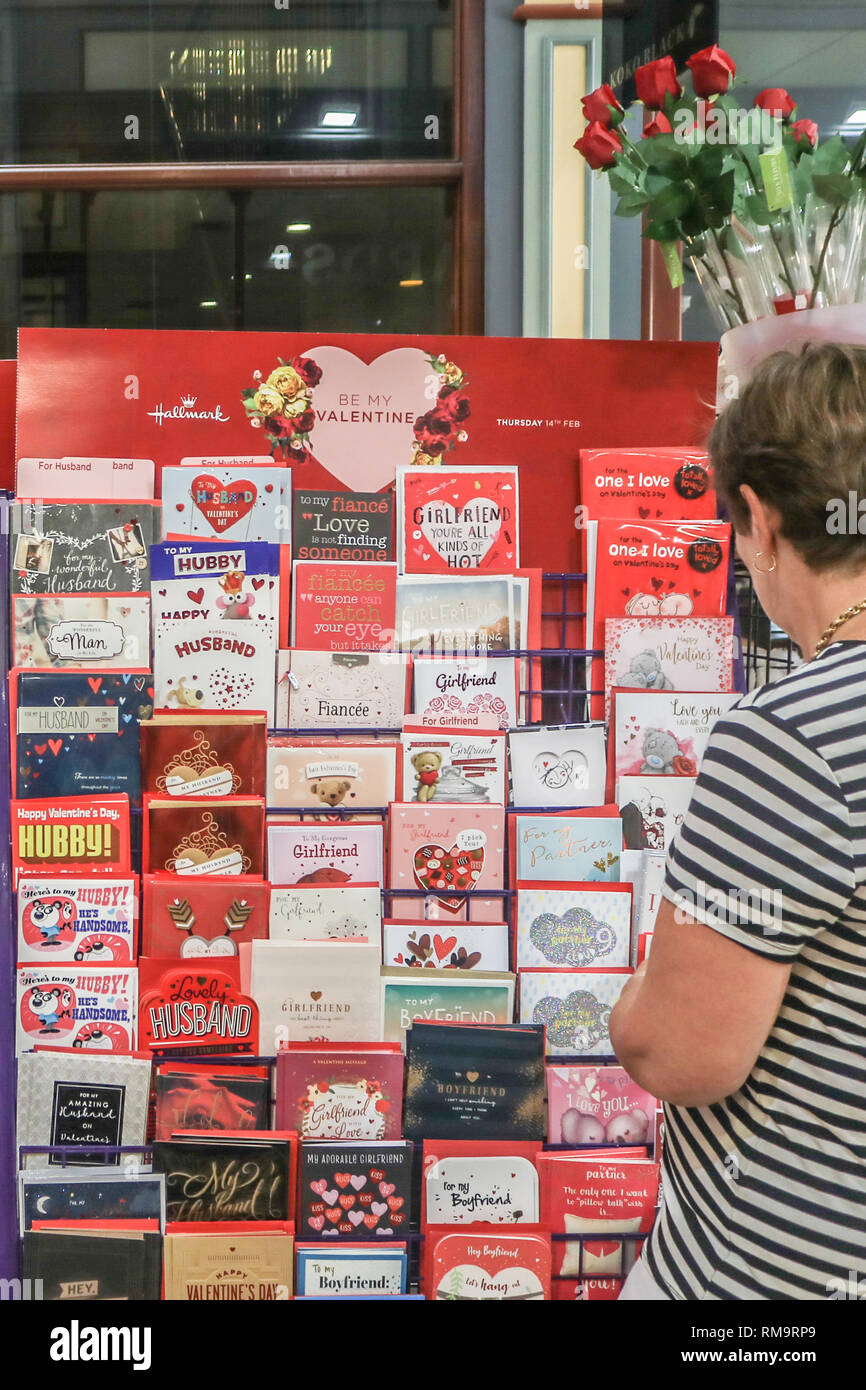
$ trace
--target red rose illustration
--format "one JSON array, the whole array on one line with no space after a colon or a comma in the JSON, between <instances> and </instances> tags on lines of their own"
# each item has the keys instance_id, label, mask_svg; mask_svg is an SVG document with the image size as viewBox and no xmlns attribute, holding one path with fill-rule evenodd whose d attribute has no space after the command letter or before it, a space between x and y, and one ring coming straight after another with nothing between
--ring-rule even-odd
<instances>
[{"instance_id":1,"label":"red rose illustration","mask_svg":"<svg viewBox=\"0 0 866 1390\"><path fill-rule=\"evenodd\" d=\"M306 384L311 387L317 386L322 378L322 370L313 359L296 356L290 364Z\"/></svg>"},{"instance_id":2,"label":"red rose illustration","mask_svg":"<svg viewBox=\"0 0 866 1390\"><path fill-rule=\"evenodd\" d=\"M685 755L679 754L674 757L672 765L676 775L681 776L695 776L697 772L697 768L694 760Z\"/></svg>"}]
</instances>

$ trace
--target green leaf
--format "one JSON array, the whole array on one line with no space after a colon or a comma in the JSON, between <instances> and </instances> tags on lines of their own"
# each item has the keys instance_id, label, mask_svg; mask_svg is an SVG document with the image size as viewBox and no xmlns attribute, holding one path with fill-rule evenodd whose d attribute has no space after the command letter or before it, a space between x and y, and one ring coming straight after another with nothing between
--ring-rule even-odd
<instances>
[{"instance_id":1,"label":"green leaf","mask_svg":"<svg viewBox=\"0 0 866 1390\"><path fill-rule=\"evenodd\" d=\"M725 150L720 146L705 145L699 151L692 163L693 174L702 181L712 182L722 174L725 158Z\"/></svg>"},{"instance_id":2,"label":"green leaf","mask_svg":"<svg viewBox=\"0 0 866 1390\"><path fill-rule=\"evenodd\" d=\"M851 152L842 139L837 135L822 143L814 152L813 164L815 174L822 174L843 173L849 164Z\"/></svg>"},{"instance_id":3,"label":"green leaf","mask_svg":"<svg viewBox=\"0 0 866 1390\"><path fill-rule=\"evenodd\" d=\"M647 226L643 235L650 239L661 241L676 241L680 239L680 230L675 222L666 222L650 221Z\"/></svg>"},{"instance_id":4,"label":"green leaf","mask_svg":"<svg viewBox=\"0 0 866 1390\"><path fill-rule=\"evenodd\" d=\"M693 195L686 185L669 184L668 187L651 200L649 212L654 221L666 222L677 219L690 208L693 202Z\"/></svg>"},{"instance_id":5,"label":"green leaf","mask_svg":"<svg viewBox=\"0 0 866 1390\"><path fill-rule=\"evenodd\" d=\"M689 160L684 147L675 138L673 134L663 134L642 142L642 152L649 168L685 174L688 170Z\"/></svg>"},{"instance_id":6,"label":"green leaf","mask_svg":"<svg viewBox=\"0 0 866 1390\"><path fill-rule=\"evenodd\" d=\"M812 182L813 189L819 198L828 203L838 205L848 202L857 191L857 181L853 177L839 173L824 174L818 173L813 173Z\"/></svg>"},{"instance_id":7,"label":"green leaf","mask_svg":"<svg viewBox=\"0 0 866 1390\"><path fill-rule=\"evenodd\" d=\"M757 193L747 197L745 201L745 210L748 217L759 226L769 225L774 219L768 208L763 194Z\"/></svg>"},{"instance_id":8,"label":"green leaf","mask_svg":"<svg viewBox=\"0 0 866 1390\"><path fill-rule=\"evenodd\" d=\"M615 215L619 217L634 217L640 215L648 204L648 199L641 193L631 193L620 198L615 209Z\"/></svg>"},{"instance_id":9,"label":"green leaf","mask_svg":"<svg viewBox=\"0 0 866 1390\"><path fill-rule=\"evenodd\" d=\"M636 181L634 177L621 172L616 169L609 174L609 183L612 191L620 195L627 195L635 191L636 185Z\"/></svg>"},{"instance_id":10,"label":"green leaf","mask_svg":"<svg viewBox=\"0 0 866 1390\"><path fill-rule=\"evenodd\" d=\"M724 251L735 256L741 260L745 260L745 255L738 238L732 226L728 223L719 233L719 241Z\"/></svg>"}]
</instances>

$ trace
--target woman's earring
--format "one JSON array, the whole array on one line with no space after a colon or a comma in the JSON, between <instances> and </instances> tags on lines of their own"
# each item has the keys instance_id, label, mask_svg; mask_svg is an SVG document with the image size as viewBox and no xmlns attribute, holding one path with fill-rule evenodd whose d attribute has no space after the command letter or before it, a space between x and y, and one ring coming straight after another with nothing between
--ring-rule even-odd
<instances>
[{"instance_id":1,"label":"woman's earring","mask_svg":"<svg viewBox=\"0 0 866 1390\"><path fill-rule=\"evenodd\" d=\"M764 552L756 552L753 558L753 565L756 571L764 576L772 573L776 570L777 564L777 559L775 553L771 554L769 567L763 570L758 563Z\"/></svg>"}]
</instances>

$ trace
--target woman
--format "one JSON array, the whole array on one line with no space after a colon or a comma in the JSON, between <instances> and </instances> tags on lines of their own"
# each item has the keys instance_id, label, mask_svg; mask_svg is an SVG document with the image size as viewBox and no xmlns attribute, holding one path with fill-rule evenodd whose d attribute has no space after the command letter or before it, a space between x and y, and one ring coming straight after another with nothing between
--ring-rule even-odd
<instances>
[{"instance_id":1,"label":"woman","mask_svg":"<svg viewBox=\"0 0 866 1390\"><path fill-rule=\"evenodd\" d=\"M805 662L790 675L745 697L714 729L684 824L671 849L650 960L630 981L612 1015L611 1036L618 1058L636 1080L666 1102L665 1201L654 1231L624 1290L623 1298L813 1300L866 1293L866 558L866 500L859 533L856 504L866 497L866 349L823 345L769 357L715 425L710 445L718 489L734 523L737 548L764 609L799 645Z\"/></svg>"}]
</instances>

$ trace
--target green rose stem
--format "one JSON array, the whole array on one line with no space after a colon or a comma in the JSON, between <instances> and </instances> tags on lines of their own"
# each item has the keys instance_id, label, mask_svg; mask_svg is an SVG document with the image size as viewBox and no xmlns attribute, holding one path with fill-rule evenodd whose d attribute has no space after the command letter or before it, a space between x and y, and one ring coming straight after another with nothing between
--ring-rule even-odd
<instances>
[{"instance_id":1,"label":"green rose stem","mask_svg":"<svg viewBox=\"0 0 866 1390\"><path fill-rule=\"evenodd\" d=\"M815 307L815 302L819 291L825 263L833 233L840 222L848 205L847 201L836 205L830 221L817 265L813 273L813 288L809 304L810 309ZM855 175L860 173L860 166L866 146L866 131L864 131L854 149L849 166L848 172Z\"/></svg>"},{"instance_id":2,"label":"green rose stem","mask_svg":"<svg viewBox=\"0 0 866 1390\"><path fill-rule=\"evenodd\" d=\"M707 224L707 228L711 235L721 258L728 271L728 277L730 285L730 294L737 306L742 323L747 323L749 319L726 252L722 245L716 230L712 225L704 197L696 183L691 178L685 181L690 185L703 212Z\"/></svg>"}]
</instances>

